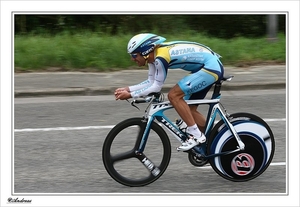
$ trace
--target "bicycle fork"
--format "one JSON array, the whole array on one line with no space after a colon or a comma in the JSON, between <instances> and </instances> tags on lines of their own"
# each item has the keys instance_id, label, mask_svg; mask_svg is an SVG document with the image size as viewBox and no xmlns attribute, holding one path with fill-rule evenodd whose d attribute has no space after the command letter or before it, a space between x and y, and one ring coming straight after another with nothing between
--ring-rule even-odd
<instances>
[{"instance_id":1,"label":"bicycle fork","mask_svg":"<svg viewBox=\"0 0 300 207\"><path fill-rule=\"evenodd\" d=\"M154 164L150 159L146 157L144 153L138 152L137 152L136 156L151 173L152 175L156 177L161 171L158 167L154 165Z\"/></svg>"},{"instance_id":2,"label":"bicycle fork","mask_svg":"<svg viewBox=\"0 0 300 207\"><path fill-rule=\"evenodd\" d=\"M151 122L153 121L153 118L149 118L151 119L147 119L141 120L145 123L144 124L140 131L138 137L139 135L138 141L139 143L138 148L135 152L135 157L140 160L140 161L149 171L152 175L156 177L161 171L143 152L148 138L151 126Z\"/></svg>"}]
</instances>

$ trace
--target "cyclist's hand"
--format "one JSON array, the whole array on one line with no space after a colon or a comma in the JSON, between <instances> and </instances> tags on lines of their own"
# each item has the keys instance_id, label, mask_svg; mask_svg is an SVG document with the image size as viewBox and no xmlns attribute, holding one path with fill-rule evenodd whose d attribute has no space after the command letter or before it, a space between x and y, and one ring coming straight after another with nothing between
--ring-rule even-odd
<instances>
[{"instance_id":1,"label":"cyclist's hand","mask_svg":"<svg viewBox=\"0 0 300 207\"><path fill-rule=\"evenodd\" d=\"M116 90L115 95L116 100L123 100L131 98L131 95L128 91L124 90L119 90L121 91L117 91Z\"/></svg>"},{"instance_id":2,"label":"cyclist's hand","mask_svg":"<svg viewBox=\"0 0 300 207\"><path fill-rule=\"evenodd\" d=\"M115 90L115 94L117 92L123 91L125 91L123 90L128 91L126 87L122 88L118 88Z\"/></svg>"}]
</instances>

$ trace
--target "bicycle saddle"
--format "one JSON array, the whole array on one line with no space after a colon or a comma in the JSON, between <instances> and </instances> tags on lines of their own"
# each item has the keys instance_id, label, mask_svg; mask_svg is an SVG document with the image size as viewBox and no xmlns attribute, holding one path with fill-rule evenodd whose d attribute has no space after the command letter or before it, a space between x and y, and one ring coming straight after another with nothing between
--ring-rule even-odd
<instances>
[{"instance_id":1,"label":"bicycle saddle","mask_svg":"<svg viewBox=\"0 0 300 207\"><path fill-rule=\"evenodd\" d=\"M231 79L235 76L232 75L228 75L230 76L223 76L221 80L222 81L231 81Z\"/></svg>"}]
</instances>

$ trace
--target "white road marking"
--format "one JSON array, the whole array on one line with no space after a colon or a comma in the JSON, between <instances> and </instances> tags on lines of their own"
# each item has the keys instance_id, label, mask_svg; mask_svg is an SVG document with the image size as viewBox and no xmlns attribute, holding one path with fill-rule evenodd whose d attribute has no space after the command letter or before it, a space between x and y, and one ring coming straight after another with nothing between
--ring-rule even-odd
<instances>
[{"instance_id":1,"label":"white road marking","mask_svg":"<svg viewBox=\"0 0 300 207\"><path fill-rule=\"evenodd\" d=\"M114 125L108 125L104 126L93 126L77 127L63 127L47 128L31 128L19 129L15 129L14 132L28 132L45 131L64 131L77 130L81 130L98 129L110 129L114 127Z\"/></svg>"},{"instance_id":2,"label":"white road marking","mask_svg":"<svg viewBox=\"0 0 300 207\"><path fill-rule=\"evenodd\" d=\"M286 162L277 162L273 163L274 162L270 163L270 166L285 166L286 164ZM212 169L212 168L208 163L207 165L201 167L197 167L195 168L206 169Z\"/></svg>"},{"instance_id":3,"label":"white road marking","mask_svg":"<svg viewBox=\"0 0 300 207\"><path fill-rule=\"evenodd\" d=\"M29 132L46 131L65 131L78 130L82 130L99 129L110 129L114 127L116 125L106 125L104 126L90 126L72 127L63 127L45 128L32 128L16 129L14 130L15 134L17 132ZM273 118L275 119L263 119L267 122L275 122L286 121L286 118L281 118L277 119Z\"/></svg>"},{"instance_id":4,"label":"white road marking","mask_svg":"<svg viewBox=\"0 0 300 207\"><path fill-rule=\"evenodd\" d=\"M286 118L282 118L280 119L264 119L265 122L273 122L282 121L286 121Z\"/></svg>"}]
</instances>

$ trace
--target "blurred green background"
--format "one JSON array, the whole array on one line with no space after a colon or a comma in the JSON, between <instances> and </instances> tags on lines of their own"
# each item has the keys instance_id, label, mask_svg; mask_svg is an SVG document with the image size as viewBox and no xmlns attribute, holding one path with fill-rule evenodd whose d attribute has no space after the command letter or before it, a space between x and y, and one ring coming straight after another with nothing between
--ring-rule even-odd
<instances>
[{"instance_id":1,"label":"blurred green background","mask_svg":"<svg viewBox=\"0 0 300 207\"><path fill-rule=\"evenodd\" d=\"M15 15L14 35L14 60L15 72L48 70L67 71L77 70L86 71L107 71L136 68L135 62L131 62L126 50L129 39L137 33L148 32L157 34L166 37L167 41L182 40L195 41L207 45L222 56L221 60L224 65L239 66L246 66L258 64L285 64L286 58L286 15L282 14L270 15L256 15L252 14L234 15L178 15L174 14L154 15L115 15Z\"/></svg>"}]
</instances>

